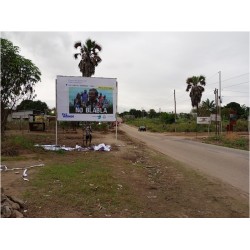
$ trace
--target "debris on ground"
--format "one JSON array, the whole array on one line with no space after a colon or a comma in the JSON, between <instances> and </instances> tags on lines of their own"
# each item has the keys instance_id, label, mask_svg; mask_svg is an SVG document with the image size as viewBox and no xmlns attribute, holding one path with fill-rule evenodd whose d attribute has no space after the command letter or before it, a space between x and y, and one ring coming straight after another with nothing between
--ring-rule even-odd
<instances>
[{"instance_id":1,"label":"debris on ground","mask_svg":"<svg viewBox=\"0 0 250 250\"><path fill-rule=\"evenodd\" d=\"M110 145L106 145L103 143L102 143L97 146L91 146L87 148L82 147L78 145L75 146L75 148L67 147L64 146L66 145L61 146L55 145L38 145L40 144L33 145L37 147L42 147L46 150L58 151L59 150L72 151L77 149L79 151L87 151L93 149L95 151L109 151L111 150L111 146Z\"/></svg>"},{"instance_id":2,"label":"debris on ground","mask_svg":"<svg viewBox=\"0 0 250 250\"><path fill-rule=\"evenodd\" d=\"M110 145L106 145L106 147L104 143L102 143L97 146L93 146L93 149L96 151L110 151L111 150L111 146Z\"/></svg>"},{"instance_id":3,"label":"debris on ground","mask_svg":"<svg viewBox=\"0 0 250 250\"><path fill-rule=\"evenodd\" d=\"M1 189L1 218L23 218L23 214L20 212L23 210L25 202L22 200L15 197L12 197L4 194L4 190L2 186Z\"/></svg>"},{"instance_id":4,"label":"debris on ground","mask_svg":"<svg viewBox=\"0 0 250 250\"><path fill-rule=\"evenodd\" d=\"M44 166L44 164L40 164L38 165L34 165L29 167L23 168L17 168L7 169L9 168L5 165L1 165L0 167L0 171L4 170L2 169L5 168L5 171L21 169L25 169L24 170L22 177L25 181L30 181L26 178L23 177L27 177L27 174L26 173L28 168L31 168L40 166ZM15 172L16 174L20 172Z\"/></svg>"}]
</instances>

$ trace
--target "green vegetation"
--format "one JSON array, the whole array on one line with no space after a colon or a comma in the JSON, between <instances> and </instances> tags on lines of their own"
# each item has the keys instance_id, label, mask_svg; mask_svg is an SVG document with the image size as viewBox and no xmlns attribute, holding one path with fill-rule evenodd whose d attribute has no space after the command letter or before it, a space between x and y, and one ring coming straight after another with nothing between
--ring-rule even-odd
<instances>
[{"instance_id":1,"label":"green vegetation","mask_svg":"<svg viewBox=\"0 0 250 250\"><path fill-rule=\"evenodd\" d=\"M136 210L136 200L131 193L133 193L129 186L124 183L118 182L116 178L114 178L111 171L112 161L112 157L106 154L99 157L88 154L83 161L82 158L75 159L74 163L55 163L39 169L39 171L33 179L34 181L28 185L33 189L33 192L27 192L24 194L24 198L29 198L33 203L41 205L46 205L46 201L51 196L56 203L60 206L70 207L75 216L76 211L80 211L81 217L98 216L99 210L103 210L109 214L121 210L125 207L130 210ZM69 215L59 214L55 210L52 217L65 217Z\"/></svg>"},{"instance_id":2,"label":"green vegetation","mask_svg":"<svg viewBox=\"0 0 250 250\"><path fill-rule=\"evenodd\" d=\"M196 119L197 110L199 110L199 117L210 117L211 113L214 114L216 113L214 101L211 101L208 99L199 104L203 87L198 85L198 80L200 79L202 84L200 85L204 85L205 79L202 75L200 78L190 78L187 79L187 90L190 90L194 92L192 95L191 99L194 98L193 103L196 108L193 108L190 113L180 113L176 115L176 132L196 132L197 128L197 132L208 132L208 128L210 132L216 132L214 122L208 127L208 125L198 125L196 129ZM119 114L122 119L127 123L138 127L144 125L146 126L148 131L155 132L175 132L175 113L160 112L156 112L153 108L148 111L142 110L130 109L130 111L125 111ZM223 133L227 131L227 125L229 124L230 116L230 111L236 111L237 117L237 122L235 127L234 125L234 131L239 132L248 131L248 125L249 107L233 102L232 102L221 108L222 128ZM195 90L200 89L199 95L195 96ZM134 118L127 118L125 117L130 115Z\"/></svg>"},{"instance_id":3,"label":"green vegetation","mask_svg":"<svg viewBox=\"0 0 250 250\"><path fill-rule=\"evenodd\" d=\"M17 106L17 110L40 110L40 111L45 113L46 109L48 109L48 107L46 103L39 100L35 101L31 100L24 100Z\"/></svg>"},{"instance_id":4,"label":"green vegetation","mask_svg":"<svg viewBox=\"0 0 250 250\"><path fill-rule=\"evenodd\" d=\"M14 46L12 42L1 38L1 49L0 53L1 57L1 135L4 135L5 126L7 122L7 118L11 111L15 109L19 101L26 99L32 100L36 97L35 90L35 84L41 80L41 73L38 67L33 64L31 60L25 58L19 54L21 48Z\"/></svg>"},{"instance_id":5,"label":"green vegetation","mask_svg":"<svg viewBox=\"0 0 250 250\"><path fill-rule=\"evenodd\" d=\"M125 118L125 123L133 125L138 127L141 126L146 126L147 130L153 132L175 132L175 123L169 123L163 122L160 118L144 119L139 119ZM185 118L182 118L177 120L176 127L176 132L196 132L196 122L193 118L189 120ZM206 124L198 124L197 127L197 132L202 132L200 133L208 132L208 128L210 132L214 132L216 131L214 123L213 123L209 126ZM244 120L237 120L236 127L234 128L236 132L242 131L248 131L248 121ZM227 125L230 123L226 122L222 122L222 131L225 132L227 131Z\"/></svg>"},{"instance_id":6,"label":"green vegetation","mask_svg":"<svg viewBox=\"0 0 250 250\"><path fill-rule=\"evenodd\" d=\"M17 160L22 160L22 157L18 158L21 150L27 150L31 152L44 152L44 148L40 147L34 147L34 145L38 143L36 142L41 140L45 141L48 139L54 137L50 135L39 135L41 136L33 135L9 135L11 136L6 136L2 138L1 145L1 155L4 156L11 156L15 158Z\"/></svg>"},{"instance_id":7,"label":"green vegetation","mask_svg":"<svg viewBox=\"0 0 250 250\"><path fill-rule=\"evenodd\" d=\"M220 142L220 146L222 146L227 147L240 149L245 150L249 150L247 146L248 146L249 140L248 140L244 138L238 138L231 140L222 135L215 135L217 136L212 136L207 138L208 141L205 143L213 143L214 145L214 142Z\"/></svg>"}]
</instances>

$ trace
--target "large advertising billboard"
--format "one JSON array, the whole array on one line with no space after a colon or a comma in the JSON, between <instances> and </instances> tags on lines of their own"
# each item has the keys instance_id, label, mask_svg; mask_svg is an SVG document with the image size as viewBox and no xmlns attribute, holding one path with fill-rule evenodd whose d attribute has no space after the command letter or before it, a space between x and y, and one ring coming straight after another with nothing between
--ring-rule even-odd
<instances>
[{"instance_id":1,"label":"large advertising billboard","mask_svg":"<svg viewBox=\"0 0 250 250\"><path fill-rule=\"evenodd\" d=\"M56 85L56 89L57 121L103 121L101 122L109 121L116 121L117 99L117 82L115 78L101 78L87 77L65 76L57 76Z\"/></svg>"}]
</instances>

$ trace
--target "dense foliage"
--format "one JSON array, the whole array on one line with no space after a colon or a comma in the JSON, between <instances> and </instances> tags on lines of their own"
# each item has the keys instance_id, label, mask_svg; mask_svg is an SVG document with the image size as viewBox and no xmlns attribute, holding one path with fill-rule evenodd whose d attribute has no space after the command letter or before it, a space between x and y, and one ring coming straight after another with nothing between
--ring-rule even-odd
<instances>
[{"instance_id":1,"label":"dense foliage","mask_svg":"<svg viewBox=\"0 0 250 250\"><path fill-rule=\"evenodd\" d=\"M21 104L17 106L17 110L40 110L41 112L45 112L46 109L48 109L48 107L46 103L39 100L35 101L31 100L24 100L20 103Z\"/></svg>"},{"instance_id":2,"label":"dense foliage","mask_svg":"<svg viewBox=\"0 0 250 250\"><path fill-rule=\"evenodd\" d=\"M34 87L37 82L41 80L41 73L39 69L33 64L31 60L25 58L19 54L21 48L14 46L12 42L1 38L1 134L5 133L4 132L4 128L7 121L7 117L10 112L15 108L20 101L24 99L28 99L33 100L36 96Z\"/></svg>"}]
</instances>

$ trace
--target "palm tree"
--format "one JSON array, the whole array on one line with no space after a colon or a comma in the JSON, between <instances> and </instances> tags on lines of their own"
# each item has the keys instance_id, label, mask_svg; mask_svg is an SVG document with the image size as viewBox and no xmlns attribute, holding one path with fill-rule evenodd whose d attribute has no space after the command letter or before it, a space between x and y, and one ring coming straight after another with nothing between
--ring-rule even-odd
<instances>
[{"instance_id":1,"label":"palm tree","mask_svg":"<svg viewBox=\"0 0 250 250\"><path fill-rule=\"evenodd\" d=\"M90 77L95 74L95 67L102 61L100 57L98 56L98 52L95 50L101 51L102 49L102 47L94 41L90 40L92 39L87 39L85 43L86 44L81 44L81 42L76 42L74 45L74 46L76 50L79 46L80 48L80 53L78 53L74 54L74 58L77 59L79 55L81 58L81 60L78 66L81 72L83 77Z\"/></svg>"},{"instance_id":2,"label":"palm tree","mask_svg":"<svg viewBox=\"0 0 250 250\"><path fill-rule=\"evenodd\" d=\"M198 106L201 100L202 94L205 90L202 86L202 85L205 86L206 84L205 80L205 76L201 75L199 76L195 76L187 78L186 83L188 84L186 89L187 93L190 89L191 87L190 95L189 95L191 99L192 107L196 107L197 109L197 116L199 115L199 111Z\"/></svg>"},{"instance_id":3,"label":"palm tree","mask_svg":"<svg viewBox=\"0 0 250 250\"><path fill-rule=\"evenodd\" d=\"M202 101L202 105L206 106L211 113L215 110L215 104L213 100L210 102L210 99L209 101L208 97L206 101Z\"/></svg>"}]
</instances>

